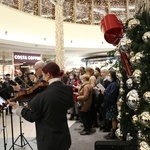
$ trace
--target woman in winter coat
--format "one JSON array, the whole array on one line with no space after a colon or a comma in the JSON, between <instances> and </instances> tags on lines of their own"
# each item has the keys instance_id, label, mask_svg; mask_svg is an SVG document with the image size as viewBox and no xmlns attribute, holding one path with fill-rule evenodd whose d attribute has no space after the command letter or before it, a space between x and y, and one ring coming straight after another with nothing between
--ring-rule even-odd
<instances>
[{"instance_id":1,"label":"woman in winter coat","mask_svg":"<svg viewBox=\"0 0 150 150\"><path fill-rule=\"evenodd\" d=\"M79 112L80 114L81 119L84 127L83 131L80 132L80 135L89 135L91 131L91 110L90 112L92 101L92 95L93 87L90 85L89 80L90 77L86 74L82 75L81 79L83 84L81 86L79 89L78 94L79 92L79 96L77 98L78 102L79 100L80 106L81 108Z\"/></svg>"},{"instance_id":2,"label":"woman in winter coat","mask_svg":"<svg viewBox=\"0 0 150 150\"><path fill-rule=\"evenodd\" d=\"M102 90L102 94L104 94L104 104L106 108L106 119L111 121L112 123L112 128L111 133L106 136L106 139L112 139L116 138L115 133L117 126L117 117L118 113L117 106L117 102L119 94L119 85L118 80L116 76L116 72L112 71L110 71L108 75L109 77L109 79L108 79L110 82L106 89L103 92Z\"/></svg>"}]
</instances>

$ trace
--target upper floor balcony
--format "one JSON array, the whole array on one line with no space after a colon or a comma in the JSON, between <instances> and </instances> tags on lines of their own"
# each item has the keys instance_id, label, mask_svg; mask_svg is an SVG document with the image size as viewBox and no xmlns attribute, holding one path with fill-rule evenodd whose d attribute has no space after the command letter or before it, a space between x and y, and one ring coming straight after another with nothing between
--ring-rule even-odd
<instances>
[{"instance_id":1,"label":"upper floor balcony","mask_svg":"<svg viewBox=\"0 0 150 150\"><path fill-rule=\"evenodd\" d=\"M65 0L63 5L64 9L63 8L64 17L64 21L67 22L77 23L82 24L86 24L99 25L101 19L108 13L112 13L116 15L122 22L124 22L129 18L133 17L133 16L135 12L135 0ZM8 6L22 11L30 14L40 16L45 18L54 19L55 19L55 7L51 0L0 0L1 3Z\"/></svg>"}]
</instances>

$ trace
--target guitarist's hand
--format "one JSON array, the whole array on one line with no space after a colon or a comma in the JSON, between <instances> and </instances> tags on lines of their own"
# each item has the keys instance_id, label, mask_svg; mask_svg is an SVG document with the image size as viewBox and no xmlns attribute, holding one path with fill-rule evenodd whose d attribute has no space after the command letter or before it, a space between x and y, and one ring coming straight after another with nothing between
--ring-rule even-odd
<instances>
[{"instance_id":1,"label":"guitarist's hand","mask_svg":"<svg viewBox=\"0 0 150 150\"><path fill-rule=\"evenodd\" d=\"M8 99L8 104L16 109L17 107L18 109L18 104L14 102L10 102Z\"/></svg>"}]
</instances>

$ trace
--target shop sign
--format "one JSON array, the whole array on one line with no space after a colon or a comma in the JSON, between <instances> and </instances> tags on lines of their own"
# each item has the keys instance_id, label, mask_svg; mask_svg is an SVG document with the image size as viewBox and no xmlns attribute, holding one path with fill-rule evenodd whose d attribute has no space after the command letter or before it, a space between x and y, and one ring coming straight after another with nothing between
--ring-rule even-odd
<instances>
[{"instance_id":1,"label":"shop sign","mask_svg":"<svg viewBox=\"0 0 150 150\"><path fill-rule=\"evenodd\" d=\"M14 63L26 62L27 63L34 63L40 60L41 60L41 55L39 54L34 54L26 53L22 53L14 52Z\"/></svg>"}]
</instances>

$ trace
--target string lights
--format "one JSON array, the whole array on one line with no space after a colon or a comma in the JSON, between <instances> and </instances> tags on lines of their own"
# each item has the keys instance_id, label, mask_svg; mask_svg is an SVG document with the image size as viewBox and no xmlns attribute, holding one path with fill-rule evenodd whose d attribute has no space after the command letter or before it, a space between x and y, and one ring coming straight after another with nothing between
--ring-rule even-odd
<instances>
[{"instance_id":1,"label":"string lights","mask_svg":"<svg viewBox=\"0 0 150 150\"><path fill-rule=\"evenodd\" d=\"M112 13L116 15L120 20L124 22L124 21L129 18L126 17L133 17L135 13L135 1L137 0L63 0L63 21L71 22L73 23L88 24L92 24L99 25L100 20L108 13ZM35 15L41 15L41 17L49 18L51 19L55 19L55 3L59 1L60 0L1 0L1 3L8 6L18 9L20 9L19 4L20 2L22 5L21 10L28 13ZM145 5L145 9L150 9L149 7L150 7L149 5ZM149 0L144 0L146 4L146 3L150 4ZM129 13L128 15L126 14Z\"/></svg>"}]
</instances>

